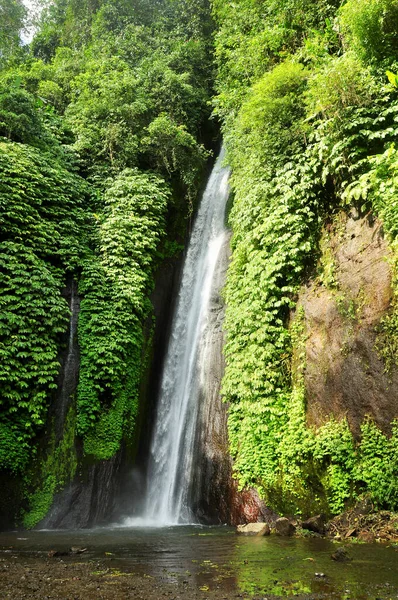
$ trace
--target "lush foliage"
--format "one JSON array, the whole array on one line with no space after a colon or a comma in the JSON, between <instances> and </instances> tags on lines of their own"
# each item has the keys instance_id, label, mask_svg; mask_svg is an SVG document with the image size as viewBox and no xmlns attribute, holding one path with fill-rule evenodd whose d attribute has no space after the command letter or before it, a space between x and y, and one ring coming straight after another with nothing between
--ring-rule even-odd
<instances>
[{"instance_id":1,"label":"lush foliage","mask_svg":"<svg viewBox=\"0 0 398 600\"><path fill-rule=\"evenodd\" d=\"M98 223L98 257L92 257L84 264L79 291L83 297L79 327L79 343L81 350L81 371L77 401L78 419L77 423L78 433L85 438L85 451L102 459L112 457L118 449L124 432L132 436L134 431L134 419L138 410L138 391L141 378L141 362L144 342L143 328L151 307L148 297L152 282L153 265L159 243L165 232L165 216L169 194L167 187L160 178L126 169L112 183L105 193L105 203L102 217Z\"/></svg>"},{"instance_id":2,"label":"lush foliage","mask_svg":"<svg viewBox=\"0 0 398 600\"><path fill-rule=\"evenodd\" d=\"M396 26L398 15L398 2L394 0L359 0L355 2L347 2L340 11L340 25L348 46L355 50L360 58L375 65L390 66L391 60L396 58L398 47L398 32Z\"/></svg>"},{"instance_id":3,"label":"lush foliage","mask_svg":"<svg viewBox=\"0 0 398 600\"><path fill-rule=\"evenodd\" d=\"M45 155L33 148L11 142L0 144L0 190L1 196L0 273L0 350L1 354L0 369L1 393L2 465L12 470L21 469L29 457L29 441L45 422L49 403L56 389L60 366L59 358L62 336L68 325L68 306L61 292L66 283L67 273L74 269L81 256L80 237L88 230L84 210L87 203L87 190L84 182Z\"/></svg>"},{"instance_id":4,"label":"lush foliage","mask_svg":"<svg viewBox=\"0 0 398 600\"><path fill-rule=\"evenodd\" d=\"M24 20L26 15L26 9L22 1L23 0L2 0L0 7L0 66L13 56L13 54L18 54L20 50L20 32L24 24Z\"/></svg>"},{"instance_id":5,"label":"lush foliage","mask_svg":"<svg viewBox=\"0 0 398 600\"><path fill-rule=\"evenodd\" d=\"M123 440L134 445L140 388L151 329L151 304L149 298L159 262L184 241L187 224L197 198L209 153L203 145L212 143L213 130L208 120L212 81L211 16L206 0L131 1L127 2L56 0L44 6L31 47L21 47L19 35L25 10L19 0L8 0L1 5L0 38L7 24L7 52L0 46L0 405L0 469L9 473L27 472L26 499L30 507L23 520L32 527L48 510L54 494L75 474L74 435L90 460L111 458L120 448ZM76 415L65 424L65 438L53 438L48 413L57 403L70 318L65 288L72 281L78 282L81 305L78 328L81 365L77 393L68 400Z\"/></svg>"},{"instance_id":6,"label":"lush foliage","mask_svg":"<svg viewBox=\"0 0 398 600\"><path fill-rule=\"evenodd\" d=\"M321 2L254 2L243 0L231 4L212 1L218 28L216 43L218 77L215 109L222 119L229 161L233 169L232 184L234 204L229 218L233 231L233 255L226 286L226 371L222 389L229 404L229 433L237 480L242 487L255 485L275 508L290 512L322 509L336 513L362 493L369 492L377 506L397 507L395 428L390 439L370 421L363 424L361 439L355 441L345 421L331 422L314 432L306 423L306 396L303 373L305 331L299 309L294 321L289 320L297 292L319 256L320 226L326 217L352 203L361 211L373 210L384 222L392 247L396 249L396 152L393 143L397 136L396 17L397 3L393 0L347 1L342 8ZM395 310L380 325L380 336L390 344L380 343L380 351L391 364L397 362L397 320ZM331 268L322 275L325 283L333 286L333 273Z\"/></svg>"}]
</instances>

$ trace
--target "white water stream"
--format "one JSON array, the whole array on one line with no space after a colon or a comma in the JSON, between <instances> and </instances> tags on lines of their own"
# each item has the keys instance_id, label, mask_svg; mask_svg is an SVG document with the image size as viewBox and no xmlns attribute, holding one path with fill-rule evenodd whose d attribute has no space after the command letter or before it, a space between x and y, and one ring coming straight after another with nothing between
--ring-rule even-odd
<instances>
[{"instance_id":1,"label":"white water stream","mask_svg":"<svg viewBox=\"0 0 398 600\"><path fill-rule=\"evenodd\" d=\"M227 232L224 224L226 203L228 198L228 186L229 170L222 166L224 155L222 151L212 171L194 223L184 264L181 283L164 366L149 460L147 487L144 511L140 522L144 525L166 525L191 523L195 520L190 508L189 501L194 468L193 459L200 398L200 361L206 361L204 337L213 279L220 251L226 238ZM128 519L125 525L137 524L137 519Z\"/></svg>"}]
</instances>

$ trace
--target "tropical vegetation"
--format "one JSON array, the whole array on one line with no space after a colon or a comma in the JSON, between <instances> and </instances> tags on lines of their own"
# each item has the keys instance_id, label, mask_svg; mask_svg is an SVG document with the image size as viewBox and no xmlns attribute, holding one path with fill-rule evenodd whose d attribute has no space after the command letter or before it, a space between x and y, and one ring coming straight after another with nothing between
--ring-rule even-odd
<instances>
[{"instance_id":1,"label":"tropical vegetation","mask_svg":"<svg viewBox=\"0 0 398 600\"><path fill-rule=\"evenodd\" d=\"M306 422L304 310L297 303L299 289L321 265L322 225L354 206L361 214L372 213L382 221L393 256L393 287L397 296L398 151L395 146L398 132L398 0L144 0L43 0L31 43L22 44L20 35L27 16L22 0L2 0L0 7L0 469L5 482L21 481L19 516L28 527L39 523L50 507L54 494L74 477L79 460L109 460L124 447L136 445L141 397L153 331L151 295L158 267L180 252L202 188L208 162L221 129L231 169L232 208L228 218L232 233L232 256L225 289L226 369L222 391L229 408L229 434L235 474L241 488L256 487L273 508L290 513L338 512L366 493L378 507L398 509L398 423L393 423L388 436L369 418L363 422L360 435L353 435L345 419L331 420L316 430ZM51 411L68 345L71 312L67 290L77 284L80 303L78 338L80 357L79 383L65 416L64 435L58 440ZM398 359L396 300L379 327L391 343L379 350L388 370ZM336 284L328 271L319 276L332 289Z\"/></svg>"}]
</instances>

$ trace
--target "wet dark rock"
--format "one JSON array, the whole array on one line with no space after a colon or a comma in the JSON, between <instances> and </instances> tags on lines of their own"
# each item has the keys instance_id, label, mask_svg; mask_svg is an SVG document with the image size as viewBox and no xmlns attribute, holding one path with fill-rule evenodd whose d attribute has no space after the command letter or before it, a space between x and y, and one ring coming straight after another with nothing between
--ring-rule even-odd
<instances>
[{"instance_id":1,"label":"wet dark rock","mask_svg":"<svg viewBox=\"0 0 398 600\"><path fill-rule=\"evenodd\" d=\"M325 529L326 519L325 515L320 514L312 517L302 522L301 526L304 529L323 535L325 534Z\"/></svg>"},{"instance_id":2,"label":"wet dark rock","mask_svg":"<svg viewBox=\"0 0 398 600\"><path fill-rule=\"evenodd\" d=\"M339 547L331 556L332 560L339 562L347 562L352 560L348 552L345 548L341 547Z\"/></svg>"},{"instance_id":3,"label":"wet dark rock","mask_svg":"<svg viewBox=\"0 0 398 600\"><path fill-rule=\"evenodd\" d=\"M246 525L237 525L237 534L256 536L266 536L270 535L270 526L266 523L250 523Z\"/></svg>"},{"instance_id":4,"label":"wet dark rock","mask_svg":"<svg viewBox=\"0 0 398 600\"><path fill-rule=\"evenodd\" d=\"M275 527L276 531L277 534L283 536L293 536L296 530L295 526L291 522L291 521L285 517L280 517L282 518L277 519L275 523Z\"/></svg>"},{"instance_id":5,"label":"wet dark rock","mask_svg":"<svg viewBox=\"0 0 398 600\"><path fill-rule=\"evenodd\" d=\"M203 385L199 417L201 424L198 430L194 453L197 466L194 477L191 499L194 514L200 522L208 524L227 523L231 525L254 523L261 521L272 523L275 519L275 514L266 507L255 489L239 491L237 482L232 476L233 467L229 449L228 428L228 406L222 401L220 389L225 367L223 348L225 341L225 333L223 329L225 306L220 290L224 287L230 252L229 239L226 239L215 271L209 307L209 313L203 337L208 358L202 372Z\"/></svg>"},{"instance_id":6,"label":"wet dark rock","mask_svg":"<svg viewBox=\"0 0 398 600\"><path fill-rule=\"evenodd\" d=\"M234 484L232 477L232 463L229 451L227 416L227 406L222 401L220 391L225 365L222 351L225 340L222 326L224 318L225 308L220 292L225 283L226 272L229 262L229 239L227 239L221 251L214 275L210 300L208 318L203 336L206 346L207 361L202 367L202 374L203 384L199 418L200 422L194 452L195 456L194 460L198 467L195 471L192 495L192 505L195 516L203 523L229 523L234 524L231 512Z\"/></svg>"},{"instance_id":7,"label":"wet dark rock","mask_svg":"<svg viewBox=\"0 0 398 600\"><path fill-rule=\"evenodd\" d=\"M58 381L58 387L56 401L50 406L50 417L54 419L55 432L57 444L63 439L66 417L76 391L79 376L80 360L80 354L77 336L77 328L80 309L80 299L77 292L77 282L70 278L63 292L64 297L68 302L70 313L70 317L68 334L67 349L61 359L62 363Z\"/></svg>"},{"instance_id":8,"label":"wet dark rock","mask_svg":"<svg viewBox=\"0 0 398 600\"><path fill-rule=\"evenodd\" d=\"M112 511L115 489L117 488L122 454L121 451L108 461L101 461L89 467L83 476L77 475L74 480L63 490L55 495L53 504L48 514L40 524L41 528L71 529L86 528L105 521Z\"/></svg>"},{"instance_id":9,"label":"wet dark rock","mask_svg":"<svg viewBox=\"0 0 398 600\"><path fill-rule=\"evenodd\" d=\"M257 491L253 489L244 490L239 492L238 489L237 481L233 479L233 489L231 509L231 525L244 524L256 522L267 522L272 526L278 517L278 515L265 505L264 501L260 497Z\"/></svg>"}]
</instances>

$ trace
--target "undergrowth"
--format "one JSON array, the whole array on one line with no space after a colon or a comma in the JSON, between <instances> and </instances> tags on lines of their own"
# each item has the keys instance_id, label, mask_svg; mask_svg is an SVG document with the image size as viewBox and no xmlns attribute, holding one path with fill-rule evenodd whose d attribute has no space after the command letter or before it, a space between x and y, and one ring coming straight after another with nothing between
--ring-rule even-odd
<instances>
[{"instance_id":1,"label":"undergrowth","mask_svg":"<svg viewBox=\"0 0 398 600\"><path fill-rule=\"evenodd\" d=\"M222 119L232 177L234 204L230 214L233 253L225 290L227 343L225 348L226 368L222 391L229 406L229 433L235 473L241 488L255 486L273 507L285 512L307 513L321 509L334 514L341 511L361 494L369 492L376 506L394 509L398 507L396 424L392 424L392 436L382 433L370 418L362 424L360 439L354 438L345 419L330 422L315 430L306 424L305 364L297 365L297 356L305 357L299 335L306 336L300 307L292 324L290 320L300 286L308 279L320 254L319 243L323 223L335 213L352 206L364 213L372 211L382 220L393 252L396 253L397 211L396 204L397 162L394 144L398 133L398 100L396 70L397 33L391 26L398 7L396 0L349 1L339 10L331 4L317 3L299 20L298 4L292 0L288 19L284 3L263 3L262 8L242 2L229 7L213 2L215 15L220 27L216 43L219 70L215 108ZM396 363L396 302L382 323L382 333L390 341L381 351L388 366ZM332 264L321 247L328 268L321 273L322 283L338 293ZM341 307L354 320L353 309L342 300ZM253 60L243 64L249 45L254 53Z\"/></svg>"}]
</instances>

